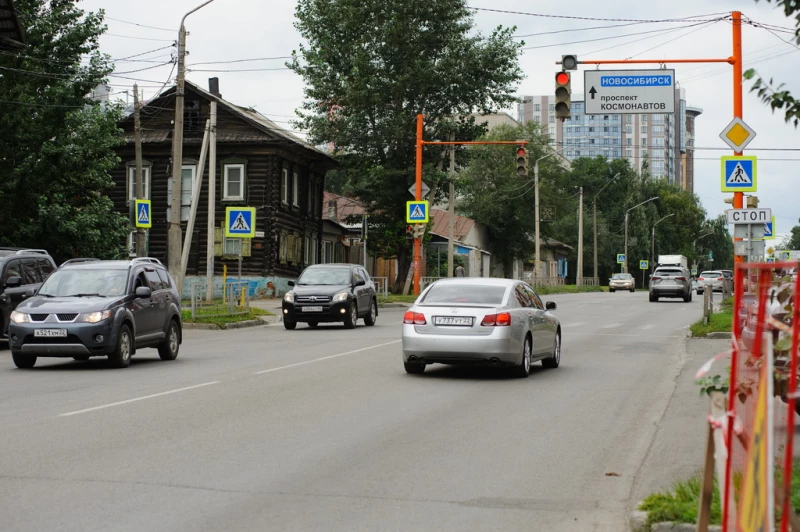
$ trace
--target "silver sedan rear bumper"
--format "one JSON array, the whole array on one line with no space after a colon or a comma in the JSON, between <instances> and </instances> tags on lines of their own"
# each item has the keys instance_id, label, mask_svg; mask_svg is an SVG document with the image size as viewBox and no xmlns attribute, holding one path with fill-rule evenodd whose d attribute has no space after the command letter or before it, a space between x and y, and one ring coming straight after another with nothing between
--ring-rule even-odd
<instances>
[{"instance_id":1,"label":"silver sedan rear bumper","mask_svg":"<svg viewBox=\"0 0 800 532\"><path fill-rule=\"evenodd\" d=\"M522 346L519 342L511 339L511 327L496 327L490 335L465 335L421 334L416 332L414 325L404 324L402 336L403 358L405 362L412 361L419 362L453 364L484 363L493 363L505 365L516 365L521 362Z\"/></svg>"}]
</instances>

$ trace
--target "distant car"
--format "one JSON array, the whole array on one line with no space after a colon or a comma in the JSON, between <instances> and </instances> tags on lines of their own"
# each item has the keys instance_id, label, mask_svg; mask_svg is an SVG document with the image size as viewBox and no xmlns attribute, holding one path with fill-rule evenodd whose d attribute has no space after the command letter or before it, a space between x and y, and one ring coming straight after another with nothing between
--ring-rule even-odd
<instances>
[{"instance_id":1,"label":"distant car","mask_svg":"<svg viewBox=\"0 0 800 532\"><path fill-rule=\"evenodd\" d=\"M617 290L627 290L631 292L635 292L635 280L631 274L623 273L612 274L609 284L609 292L614 292Z\"/></svg>"},{"instance_id":2,"label":"distant car","mask_svg":"<svg viewBox=\"0 0 800 532\"><path fill-rule=\"evenodd\" d=\"M523 378L529 375L532 362L540 359L545 367L558 368L561 356L561 329L559 320L550 312L557 308L554 302L543 303L537 293L526 283L507 279L473 278L452 278L437 281L428 286L410 309L405 313L402 334L403 361L406 372L415 374L423 373L427 364L481 364L511 367L516 375Z\"/></svg>"},{"instance_id":3,"label":"distant car","mask_svg":"<svg viewBox=\"0 0 800 532\"><path fill-rule=\"evenodd\" d=\"M686 302L691 302L693 293L691 288L690 273L687 269L675 264L675 266L658 266L650 279L649 296L649 302L658 302L659 298L663 297L674 298L681 298Z\"/></svg>"},{"instance_id":4,"label":"distant car","mask_svg":"<svg viewBox=\"0 0 800 532\"><path fill-rule=\"evenodd\" d=\"M17 368L32 368L39 357L70 357L84 362L91 357L106 356L112 366L122 368L129 366L131 358L139 348L154 347L162 360L173 360L177 357L182 338L181 302L174 280L157 259L139 258L130 261L104 261L80 259L66 262L48 277L36 294L20 304L12 314L9 330L9 342L13 360Z\"/></svg>"},{"instance_id":5,"label":"distant car","mask_svg":"<svg viewBox=\"0 0 800 532\"><path fill-rule=\"evenodd\" d=\"M366 326L373 326L376 322L378 311L375 285L364 268L360 265L348 264L320 264L307 267L301 274L296 282L290 281L291 290L285 294L282 302L283 322L286 329L295 329L298 322L305 322L312 328L323 322L343 322L346 328L354 328L358 319L363 318Z\"/></svg>"},{"instance_id":6,"label":"distant car","mask_svg":"<svg viewBox=\"0 0 800 532\"><path fill-rule=\"evenodd\" d=\"M0 249L0 337L7 336L11 314L20 303L33 294L57 267L51 256L44 250L5 247Z\"/></svg>"},{"instance_id":7,"label":"distant car","mask_svg":"<svg viewBox=\"0 0 800 532\"><path fill-rule=\"evenodd\" d=\"M697 293L699 295L703 294L706 287L710 286L713 292L723 292L724 285L727 281L722 271L715 270L713 271L703 271L698 278Z\"/></svg>"}]
</instances>

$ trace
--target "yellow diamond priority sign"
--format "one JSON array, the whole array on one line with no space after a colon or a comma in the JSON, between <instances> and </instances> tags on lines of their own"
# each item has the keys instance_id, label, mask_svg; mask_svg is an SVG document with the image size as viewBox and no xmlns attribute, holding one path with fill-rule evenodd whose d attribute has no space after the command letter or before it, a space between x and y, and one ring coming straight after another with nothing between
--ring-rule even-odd
<instances>
[{"instance_id":1,"label":"yellow diamond priority sign","mask_svg":"<svg viewBox=\"0 0 800 532\"><path fill-rule=\"evenodd\" d=\"M720 138L728 144L732 150L739 152L743 151L748 144L754 139L756 135L755 131L746 124L742 119L737 117L732 120L730 124L720 133Z\"/></svg>"}]
</instances>

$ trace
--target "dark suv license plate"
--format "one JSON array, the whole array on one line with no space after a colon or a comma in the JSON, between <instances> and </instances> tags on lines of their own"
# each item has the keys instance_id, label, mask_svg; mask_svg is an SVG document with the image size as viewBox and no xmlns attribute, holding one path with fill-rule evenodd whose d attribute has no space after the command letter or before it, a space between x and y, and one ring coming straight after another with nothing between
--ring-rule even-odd
<instances>
[{"instance_id":1,"label":"dark suv license plate","mask_svg":"<svg viewBox=\"0 0 800 532\"><path fill-rule=\"evenodd\" d=\"M473 322L473 317L460 317L438 316L434 316L434 324L438 326L439 325L450 326L472 326Z\"/></svg>"},{"instance_id":2,"label":"dark suv license plate","mask_svg":"<svg viewBox=\"0 0 800 532\"><path fill-rule=\"evenodd\" d=\"M67 329L34 329L34 337L67 337Z\"/></svg>"}]
</instances>

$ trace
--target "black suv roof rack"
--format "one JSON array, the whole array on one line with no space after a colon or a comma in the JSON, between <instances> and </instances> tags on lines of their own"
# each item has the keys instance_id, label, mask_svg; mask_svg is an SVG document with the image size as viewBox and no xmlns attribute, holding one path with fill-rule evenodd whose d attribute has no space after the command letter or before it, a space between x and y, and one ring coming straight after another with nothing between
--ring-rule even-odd
<instances>
[{"instance_id":1,"label":"black suv roof rack","mask_svg":"<svg viewBox=\"0 0 800 532\"><path fill-rule=\"evenodd\" d=\"M63 266L69 264L79 263L86 262L93 262L100 261L100 259L94 258L74 258L66 261L61 264L61 266Z\"/></svg>"},{"instance_id":2,"label":"black suv roof rack","mask_svg":"<svg viewBox=\"0 0 800 532\"><path fill-rule=\"evenodd\" d=\"M146 262L161 265L163 265L160 260L154 258L148 257L136 257L131 260L132 263L141 262Z\"/></svg>"}]
</instances>

